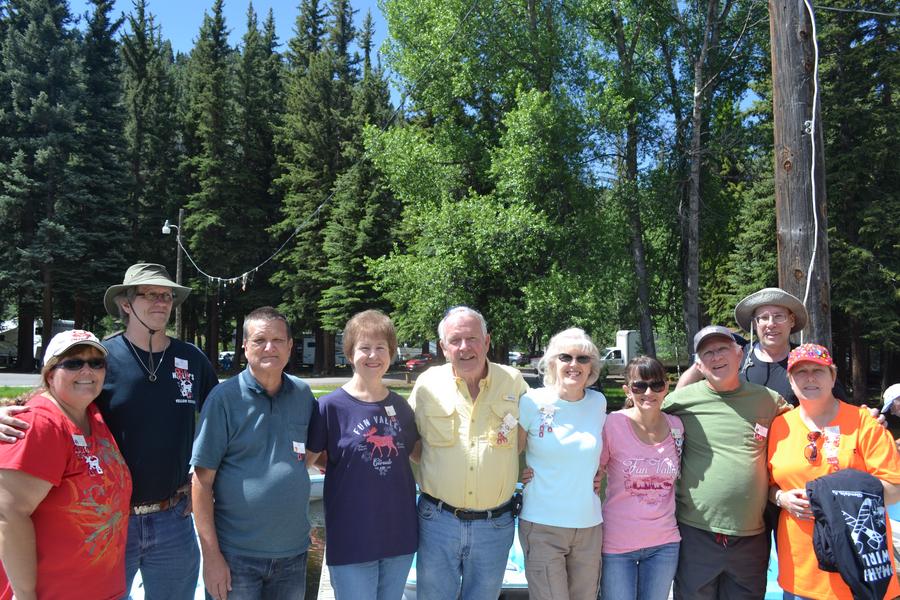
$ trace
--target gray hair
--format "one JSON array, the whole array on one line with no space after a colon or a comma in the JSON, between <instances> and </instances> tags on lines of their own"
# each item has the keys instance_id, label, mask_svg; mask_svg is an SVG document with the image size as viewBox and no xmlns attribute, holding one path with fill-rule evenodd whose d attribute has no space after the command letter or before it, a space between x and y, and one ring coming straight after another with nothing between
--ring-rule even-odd
<instances>
[{"instance_id":1,"label":"gray hair","mask_svg":"<svg viewBox=\"0 0 900 600\"><path fill-rule=\"evenodd\" d=\"M438 325L438 334L441 342L446 342L445 335L447 322L452 318L460 316L468 316L476 318L480 324L482 335L487 337L487 324L485 319L481 313L474 309L467 306L456 306L447 310L443 318Z\"/></svg>"},{"instance_id":2,"label":"gray hair","mask_svg":"<svg viewBox=\"0 0 900 600\"><path fill-rule=\"evenodd\" d=\"M129 320L129 314L123 310L122 305L124 301L130 304L133 302L137 294L137 286L132 286L115 296L114 300L119 312L119 317L127 327Z\"/></svg>"},{"instance_id":3,"label":"gray hair","mask_svg":"<svg viewBox=\"0 0 900 600\"><path fill-rule=\"evenodd\" d=\"M543 376L544 387L555 387L557 378L556 365L558 357L562 350L574 347L591 357L591 369L584 387L588 387L597 381L601 370L599 351L589 336L581 328L569 328L554 335L551 339L544 354L537 365L538 373Z\"/></svg>"}]
</instances>

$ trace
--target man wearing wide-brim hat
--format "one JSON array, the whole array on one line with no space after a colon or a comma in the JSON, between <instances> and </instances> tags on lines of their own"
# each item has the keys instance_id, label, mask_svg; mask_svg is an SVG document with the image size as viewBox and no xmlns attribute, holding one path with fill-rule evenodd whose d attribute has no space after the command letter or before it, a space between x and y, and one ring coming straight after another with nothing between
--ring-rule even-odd
<instances>
[{"instance_id":1,"label":"man wearing wide-brim hat","mask_svg":"<svg viewBox=\"0 0 900 600\"><path fill-rule=\"evenodd\" d=\"M736 341L744 347L740 374L744 380L767 387L779 393L793 406L797 406L797 400L790 386L787 376L787 359L792 347L790 335L801 331L808 323L808 313L802 302L795 296L777 287L763 288L747 296L737 303L734 313L735 320L742 329L750 334L749 342L736 335ZM703 377L693 365L679 379L676 390ZM846 393L842 385L838 383L835 390L836 397L846 401Z\"/></svg>"},{"instance_id":2,"label":"man wearing wide-brim hat","mask_svg":"<svg viewBox=\"0 0 900 600\"><path fill-rule=\"evenodd\" d=\"M104 387L97 404L129 467L133 482L126 554L126 585L130 588L137 571L141 570L145 599L186 600L194 598L199 570L200 556L190 512L189 465L197 412L217 380L210 362L197 347L166 335L166 330L172 310L187 298L190 288L175 284L162 264L140 263L128 268L121 284L109 286L103 298L108 314L125 322L125 330L102 342L108 353L108 366ZM0 423L16 426L16 422L0 411ZM0 426L0 434L12 435L11 429Z\"/></svg>"}]
</instances>

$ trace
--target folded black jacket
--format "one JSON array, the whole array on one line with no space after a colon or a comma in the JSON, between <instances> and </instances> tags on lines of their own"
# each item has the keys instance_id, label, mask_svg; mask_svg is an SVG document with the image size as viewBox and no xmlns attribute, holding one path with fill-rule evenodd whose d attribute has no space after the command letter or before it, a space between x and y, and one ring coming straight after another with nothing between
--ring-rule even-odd
<instances>
[{"instance_id":1,"label":"folded black jacket","mask_svg":"<svg viewBox=\"0 0 900 600\"><path fill-rule=\"evenodd\" d=\"M821 570L839 573L852 592L854 599L883 600L893 573L890 555L891 541L887 534L883 487L879 479L867 473L853 469L844 469L806 483L806 490L815 520L813 538L813 545Z\"/></svg>"}]
</instances>

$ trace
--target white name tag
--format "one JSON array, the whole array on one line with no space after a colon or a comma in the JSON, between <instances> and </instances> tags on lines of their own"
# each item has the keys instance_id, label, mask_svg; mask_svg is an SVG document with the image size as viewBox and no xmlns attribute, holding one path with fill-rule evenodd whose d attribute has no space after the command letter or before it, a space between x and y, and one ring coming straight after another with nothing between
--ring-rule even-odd
<instances>
[{"instance_id":1,"label":"white name tag","mask_svg":"<svg viewBox=\"0 0 900 600\"><path fill-rule=\"evenodd\" d=\"M179 369L188 370L188 360L176 357L174 361L175 368Z\"/></svg>"},{"instance_id":2,"label":"white name tag","mask_svg":"<svg viewBox=\"0 0 900 600\"><path fill-rule=\"evenodd\" d=\"M305 444L306 443L302 442L293 441L293 451L297 454L305 454Z\"/></svg>"},{"instance_id":3,"label":"white name tag","mask_svg":"<svg viewBox=\"0 0 900 600\"><path fill-rule=\"evenodd\" d=\"M511 414L507 413L503 419L503 424L506 426L507 430L511 430L513 428L517 425L517 419Z\"/></svg>"},{"instance_id":4,"label":"white name tag","mask_svg":"<svg viewBox=\"0 0 900 600\"><path fill-rule=\"evenodd\" d=\"M390 417L396 416L396 411L394 407L389 405L385 406L385 410L386 414Z\"/></svg>"},{"instance_id":5,"label":"white name tag","mask_svg":"<svg viewBox=\"0 0 900 600\"><path fill-rule=\"evenodd\" d=\"M758 423L757 423L754 428L756 435L762 438L766 438L768 434L768 428L765 427Z\"/></svg>"},{"instance_id":6,"label":"white name tag","mask_svg":"<svg viewBox=\"0 0 900 600\"><path fill-rule=\"evenodd\" d=\"M83 435L77 434L72 434L73 443L77 446L82 447L87 447L86 441Z\"/></svg>"}]
</instances>

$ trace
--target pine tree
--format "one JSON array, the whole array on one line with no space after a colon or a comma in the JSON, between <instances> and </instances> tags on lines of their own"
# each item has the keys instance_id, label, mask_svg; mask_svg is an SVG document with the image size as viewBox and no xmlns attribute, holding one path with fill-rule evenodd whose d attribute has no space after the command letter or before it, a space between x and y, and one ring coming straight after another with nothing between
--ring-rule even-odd
<instances>
[{"instance_id":1,"label":"pine tree","mask_svg":"<svg viewBox=\"0 0 900 600\"><path fill-rule=\"evenodd\" d=\"M228 33L223 12L223 0L215 0L211 14L205 14L197 42L191 54L188 87L189 118L196 126L196 145L194 153L187 155L183 166L196 183L196 190L188 197L183 239L187 239L195 257L203 264L215 268L217 272L238 275L232 238L235 228L242 225L245 207L235 180L236 167L235 138L236 111L234 99L234 52L227 42ZM207 354L212 362L218 359L219 281L208 298L207 313Z\"/></svg>"},{"instance_id":2,"label":"pine tree","mask_svg":"<svg viewBox=\"0 0 900 600\"><path fill-rule=\"evenodd\" d=\"M367 260L387 254L393 245L393 229L399 224L402 207L392 194L378 171L365 156L364 131L367 126L383 127L390 117L389 92L381 70L372 68L371 57L374 28L371 14L367 14L361 34L360 45L364 52L363 76L355 91L353 101L353 118L354 136L344 152L345 161L352 166L339 176L335 185L334 206L331 218L325 228L323 250L328 260L325 271L326 288L319 303L323 327L328 331L338 332L354 313L369 307L389 308L387 302L374 289L372 279L367 270Z\"/></svg>"},{"instance_id":3,"label":"pine tree","mask_svg":"<svg viewBox=\"0 0 900 600\"><path fill-rule=\"evenodd\" d=\"M123 76L123 100L125 116L125 137L127 164L126 198L130 216L131 252L130 259L173 264L175 257L175 244L159 243L159 228L166 219L174 220L179 204L177 197L177 174L180 158L177 141L178 135L177 100L171 47L168 41L164 41L152 14L148 13L145 0L136 0L133 13L128 15L129 31L122 38Z\"/></svg>"},{"instance_id":4,"label":"pine tree","mask_svg":"<svg viewBox=\"0 0 900 600\"><path fill-rule=\"evenodd\" d=\"M0 88L9 92L9 110L2 115L2 154L7 159L0 172L0 225L7 234L0 256L0 285L17 299L19 332L18 347L19 368L32 368L32 325L40 301L40 314L46 324L54 317L53 296L57 259L76 254L81 249L59 216L73 200L74 189L70 160L76 148L76 127L82 88L77 50L67 3L63 0L22 0L9 5L10 12L2 47L2 70L0 74ZM45 344L49 340L50 326L44 329Z\"/></svg>"},{"instance_id":5,"label":"pine tree","mask_svg":"<svg viewBox=\"0 0 900 600\"><path fill-rule=\"evenodd\" d=\"M122 107L121 67L118 45L114 37L123 20L110 21L113 0L92 0L93 12L88 16L86 31L81 45L85 86L79 119L78 149L72 160L73 178L69 182L79 194L59 212L60 219L69 229L71 236L77 239L80 252L58 260L60 298L72 306L75 327L84 327L86 323L93 325L94 318L98 316L92 308L97 307L106 287L120 276L127 266L126 250L131 235L127 227L129 207L120 196L126 180L125 147L123 142L124 114Z\"/></svg>"},{"instance_id":6,"label":"pine tree","mask_svg":"<svg viewBox=\"0 0 900 600\"><path fill-rule=\"evenodd\" d=\"M285 118L278 132L278 162L282 173L275 183L284 197L282 208L283 219L274 229L279 233L298 232L288 251L282 255L281 262L288 267L275 274L273 281L285 291L281 307L305 330L313 332L316 337L316 371L329 371L334 355L325 349L330 340L323 335L319 306L323 288L326 284L325 273L327 261L322 249L324 225L330 220L332 205L329 201L336 180L345 168L344 143L350 139L349 114L352 104L349 86L339 77L340 69L349 59L337 55L335 50L344 38L337 34L338 25L331 24L329 42L325 43L321 13L315 0L304 0L296 26L296 36L289 44ZM311 48L319 48L314 52L307 52ZM344 35L352 35L344 29Z\"/></svg>"}]
</instances>

